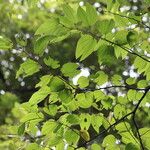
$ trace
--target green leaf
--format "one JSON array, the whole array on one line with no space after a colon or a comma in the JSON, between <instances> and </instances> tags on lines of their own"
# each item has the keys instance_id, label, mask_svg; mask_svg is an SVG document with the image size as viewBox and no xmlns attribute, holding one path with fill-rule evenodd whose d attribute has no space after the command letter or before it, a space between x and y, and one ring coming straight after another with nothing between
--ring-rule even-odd
<instances>
[{"instance_id":1,"label":"green leaf","mask_svg":"<svg viewBox=\"0 0 150 150\"><path fill-rule=\"evenodd\" d=\"M94 93L94 98L96 99L96 103L97 102L106 98L106 96L103 92L99 90L95 90Z\"/></svg>"},{"instance_id":2,"label":"green leaf","mask_svg":"<svg viewBox=\"0 0 150 150\"><path fill-rule=\"evenodd\" d=\"M77 13L78 21L81 21L84 26L89 26L89 24L88 20L87 15L84 9L79 6L77 10Z\"/></svg>"},{"instance_id":3,"label":"green leaf","mask_svg":"<svg viewBox=\"0 0 150 150\"><path fill-rule=\"evenodd\" d=\"M137 144L137 141L136 143L137 139L134 135L132 131L128 132L129 131L125 132L121 132L120 134L122 137L122 142L126 144L130 143Z\"/></svg>"},{"instance_id":4,"label":"green leaf","mask_svg":"<svg viewBox=\"0 0 150 150\"><path fill-rule=\"evenodd\" d=\"M103 120L103 116L101 115L92 115L91 118L91 122L92 126L97 133L99 133L99 128L101 127Z\"/></svg>"},{"instance_id":5,"label":"green leaf","mask_svg":"<svg viewBox=\"0 0 150 150\"><path fill-rule=\"evenodd\" d=\"M134 62L134 66L137 70L138 68L138 72L141 73L145 71L146 67L142 67L147 65L147 62L141 58L140 57L136 57L135 61Z\"/></svg>"},{"instance_id":6,"label":"green leaf","mask_svg":"<svg viewBox=\"0 0 150 150\"><path fill-rule=\"evenodd\" d=\"M66 104L71 102L73 100L73 96L70 90L67 90L65 89L59 92L59 97L62 102L62 103L66 103Z\"/></svg>"},{"instance_id":7,"label":"green leaf","mask_svg":"<svg viewBox=\"0 0 150 150\"><path fill-rule=\"evenodd\" d=\"M25 128L25 123L22 123L18 128L18 135L20 136L24 134Z\"/></svg>"},{"instance_id":8,"label":"green leaf","mask_svg":"<svg viewBox=\"0 0 150 150\"><path fill-rule=\"evenodd\" d=\"M135 31L130 31L129 33L128 31L127 39L128 43L132 46L135 45L138 40L139 36L138 38L138 33Z\"/></svg>"},{"instance_id":9,"label":"green leaf","mask_svg":"<svg viewBox=\"0 0 150 150\"><path fill-rule=\"evenodd\" d=\"M113 64L111 63L116 61L116 60L114 56L115 56L114 53L114 47L109 45L104 44L100 45L100 46L97 52L98 57L98 61L100 65L103 64L109 64L107 65Z\"/></svg>"},{"instance_id":10,"label":"green leaf","mask_svg":"<svg viewBox=\"0 0 150 150\"><path fill-rule=\"evenodd\" d=\"M57 19L50 19L48 20L42 24L41 25L37 30L35 34L36 35L49 35L58 36L66 34L68 30L61 25L59 24L59 20Z\"/></svg>"},{"instance_id":11,"label":"green leaf","mask_svg":"<svg viewBox=\"0 0 150 150\"><path fill-rule=\"evenodd\" d=\"M80 58L80 62L81 61L85 59L87 57L94 51L95 51L95 47L97 43L96 41L92 36L88 35L82 35L82 36L79 40L77 44L76 51L76 58L82 57Z\"/></svg>"},{"instance_id":12,"label":"green leaf","mask_svg":"<svg viewBox=\"0 0 150 150\"><path fill-rule=\"evenodd\" d=\"M114 117L117 119L119 119L126 115L126 109L124 105L117 104L114 108Z\"/></svg>"},{"instance_id":13,"label":"green leaf","mask_svg":"<svg viewBox=\"0 0 150 150\"><path fill-rule=\"evenodd\" d=\"M32 121L39 122L43 120L44 118L44 117L42 113L29 113L27 114L19 121L24 122L28 122Z\"/></svg>"},{"instance_id":14,"label":"green leaf","mask_svg":"<svg viewBox=\"0 0 150 150\"><path fill-rule=\"evenodd\" d=\"M91 150L101 150L101 149L100 145L99 145L95 143L91 145Z\"/></svg>"},{"instance_id":15,"label":"green leaf","mask_svg":"<svg viewBox=\"0 0 150 150\"><path fill-rule=\"evenodd\" d=\"M47 86L47 85L50 81L52 77L51 75L45 75L41 77L40 80L41 80L38 84L37 83L35 87L37 88L38 87L42 87Z\"/></svg>"},{"instance_id":16,"label":"green leaf","mask_svg":"<svg viewBox=\"0 0 150 150\"><path fill-rule=\"evenodd\" d=\"M47 36L43 36L37 39L34 45L34 53L41 56L43 55L44 51L46 48L50 40L50 36L48 34Z\"/></svg>"},{"instance_id":17,"label":"green leaf","mask_svg":"<svg viewBox=\"0 0 150 150\"><path fill-rule=\"evenodd\" d=\"M148 84L147 80L140 80L137 85L139 89L140 88L145 88L149 85Z\"/></svg>"},{"instance_id":18,"label":"green leaf","mask_svg":"<svg viewBox=\"0 0 150 150\"><path fill-rule=\"evenodd\" d=\"M61 136L57 135L53 135L48 142L48 145L52 147L53 147L63 142L63 140Z\"/></svg>"},{"instance_id":19,"label":"green leaf","mask_svg":"<svg viewBox=\"0 0 150 150\"><path fill-rule=\"evenodd\" d=\"M8 50L12 48L13 46L12 42L7 38L5 38L1 36L0 37L0 50Z\"/></svg>"},{"instance_id":20,"label":"green leaf","mask_svg":"<svg viewBox=\"0 0 150 150\"><path fill-rule=\"evenodd\" d=\"M117 58L122 57L122 59L126 58L126 57L128 53L128 52L122 49L122 48L118 46L113 46L116 48L114 50L116 58L119 59Z\"/></svg>"},{"instance_id":21,"label":"green leaf","mask_svg":"<svg viewBox=\"0 0 150 150\"><path fill-rule=\"evenodd\" d=\"M115 141L116 143L116 139L113 135L109 135L105 137L103 141L102 146L106 148L107 149L115 149L116 145Z\"/></svg>"},{"instance_id":22,"label":"green leaf","mask_svg":"<svg viewBox=\"0 0 150 150\"><path fill-rule=\"evenodd\" d=\"M102 85L108 81L108 75L107 75L102 71L97 72L96 74L98 77L94 80L98 85Z\"/></svg>"},{"instance_id":23,"label":"green leaf","mask_svg":"<svg viewBox=\"0 0 150 150\"><path fill-rule=\"evenodd\" d=\"M138 146L132 143L128 143L125 148L125 150L140 150Z\"/></svg>"},{"instance_id":24,"label":"green leaf","mask_svg":"<svg viewBox=\"0 0 150 150\"><path fill-rule=\"evenodd\" d=\"M76 17L75 12L68 4L64 4L63 7L63 12L68 20L73 23L76 23L77 22L77 18Z\"/></svg>"},{"instance_id":25,"label":"green leaf","mask_svg":"<svg viewBox=\"0 0 150 150\"><path fill-rule=\"evenodd\" d=\"M80 70L78 70L79 66L78 64L74 63L67 63L63 65L61 69L61 73L62 72L64 76L68 77L72 77L71 78L80 73Z\"/></svg>"},{"instance_id":26,"label":"green leaf","mask_svg":"<svg viewBox=\"0 0 150 150\"><path fill-rule=\"evenodd\" d=\"M78 83L80 88L84 88L88 86L89 84L89 79L86 77L82 76L78 79Z\"/></svg>"},{"instance_id":27,"label":"green leaf","mask_svg":"<svg viewBox=\"0 0 150 150\"><path fill-rule=\"evenodd\" d=\"M28 59L28 60L21 64L19 69L16 74L16 78L17 78L21 75L23 75L23 77L31 76L32 75L40 70L40 67L38 63L30 59Z\"/></svg>"},{"instance_id":28,"label":"green leaf","mask_svg":"<svg viewBox=\"0 0 150 150\"><path fill-rule=\"evenodd\" d=\"M53 116L55 116L57 112L57 105L56 105L52 104L54 105L49 105L49 114Z\"/></svg>"},{"instance_id":29,"label":"green leaf","mask_svg":"<svg viewBox=\"0 0 150 150\"><path fill-rule=\"evenodd\" d=\"M126 79L126 83L129 85L131 85L135 84L136 80L137 79L133 78L130 77Z\"/></svg>"},{"instance_id":30,"label":"green leaf","mask_svg":"<svg viewBox=\"0 0 150 150\"><path fill-rule=\"evenodd\" d=\"M127 96L129 100L130 101L135 101L136 99L136 91L131 89L127 92Z\"/></svg>"},{"instance_id":31,"label":"green leaf","mask_svg":"<svg viewBox=\"0 0 150 150\"><path fill-rule=\"evenodd\" d=\"M51 91L49 87L47 86L42 87L40 90L39 90L33 94L29 100L29 103L32 105L38 104L39 103L45 99L50 93Z\"/></svg>"},{"instance_id":32,"label":"green leaf","mask_svg":"<svg viewBox=\"0 0 150 150\"><path fill-rule=\"evenodd\" d=\"M77 103L78 101L78 106L82 108L87 108L91 107L91 106L93 102L93 93L91 92L86 92L88 93L83 94L85 93L80 93L76 95Z\"/></svg>"},{"instance_id":33,"label":"green leaf","mask_svg":"<svg viewBox=\"0 0 150 150\"><path fill-rule=\"evenodd\" d=\"M79 137L78 133L79 135L78 131L74 129L74 130L69 129L65 132L64 137L68 144L73 144L77 143L79 139Z\"/></svg>"},{"instance_id":34,"label":"green leaf","mask_svg":"<svg viewBox=\"0 0 150 150\"><path fill-rule=\"evenodd\" d=\"M88 114L83 114L83 112L80 116L80 125L81 129L83 129L88 130L90 126L91 122L91 116Z\"/></svg>"},{"instance_id":35,"label":"green leaf","mask_svg":"<svg viewBox=\"0 0 150 150\"><path fill-rule=\"evenodd\" d=\"M113 28L114 28L115 24L114 20L112 19L108 20L100 20L96 23L96 27L100 33L105 34L110 33Z\"/></svg>"},{"instance_id":36,"label":"green leaf","mask_svg":"<svg viewBox=\"0 0 150 150\"><path fill-rule=\"evenodd\" d=\"M37 143L30 143L26 148L26 150L41 150L41 149Z\"/></svg>"},{"instance_id":37,"label":"green leaf","mask_svg":"<svg viewBox=\"0 0 150 150\"><path fill-rule=\"evenodd\" d=\"M90 25L96 24L95 23L97 20L98 16L96 10L91 4L87 3L86 4L86 11L88 23Z\"/></svg>"},{"instance_id":38,"label":"green leaf","mask_svg":"<svg viewBox=\"0 0 150 150\"><path fill-rule=\"evenodd\" d=\"M119 44L120 45L126 45L127 43L127 38L128 32L123 30L116 32L115 37L115 43Z\"/></svg>"},{"instance_id":39,"label":"green leaf","mask_svg":"<svg viewBox=\"0 0 150 150\"><path fill-rule=\"evenodd\" d=\"M48 66L54 69L56 69L60 67L59 61L55 60L49 56L48 59L44 58L44 63Z\"/></svg>"},{"instance_id":40,"label":"green leaf","mask_svg":"<svg viewBox=\"0 0 150 150\"><path fill-rule=\"evenodd\" d=\"M65 86L64 82L63 82L61 78L60 80L60 78L56 76L57 77L53 77L48 85L50 88L52 92L57 92L63 90Z\"/></svg>"},{"instance_id":41,"label":"green leaf","mask_svg":"<svg viewBox=\"0 0 150 150\"><path fill-rule=\"evenodd\" d=\"M119 75L116 74L112 76L112 83L115 85L121 85L122 83L122 77Z\"/></svg>"},{"instance_id":42,"label":"green leaf","mask_svg":"<svg viewBox=\"0 0 150 150\"><path fill-rule=\"evenodd\" d=\"M67 119L67 121L71 124L79 124L80 122L79 116L74 114L69 114L66 119Z\"/></svg>"},{"instance_id":43,"label":"green leaf","mask_svg":"<svg viewBox=\"0 0 150 150\"><path fill-rule=\"evenodd\" d=\"M48 135L52 134L58 125L58 123L53 120L50 120L46 121L42 127L42 134L44 135Z\"/></svg>"}]
</instances>

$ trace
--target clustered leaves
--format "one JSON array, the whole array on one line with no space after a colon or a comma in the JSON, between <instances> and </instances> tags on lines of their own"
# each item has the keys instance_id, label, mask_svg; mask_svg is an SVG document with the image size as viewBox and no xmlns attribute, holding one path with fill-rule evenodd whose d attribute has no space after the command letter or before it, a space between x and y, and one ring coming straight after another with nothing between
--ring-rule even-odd
<instances>
[{"instance_id":1,"label":"clustered leaves","mask_svg":"<svg viewBox=\"0 0 150 150\"><path fill-rule=\"evenodd\" d=\"M34 49L32 53L34 53L33 57L27 54L28 60L21 64L15 78L21 77L36 76L37 73L42 73L39 82L34 86L37 90L31 97L28 102L24 103L20 106L26 113L20 121L21 123L18 129L18 135L25 135L26 132L30 135L34 135L35 141L27 147L28 150L32 149L45 150L54 147L58 150L62 150L65 146L67 150L84 149L89 148L92 150L104 149L109 150L131 150L150 149L150 145L148 141L149 136L149 127L138 128L142 126L135 121L143 117L137 114L139 108L148 114L148 110L144 108L145 104L149 102L150 96L149 89L150 81L150 67L149 50L141 47L141 42L147 42L148 35L144 30L144 25L141 20L135 21L139 17L130 11L127 15L119 11L122 1L119 0L115 2L110 1L106 2L107 7L102 14L99 14L93 6L88 3L83 7L79 6L76 10L65 3L62 7L63 16L59 14L55 15L39 26L35 33ZM45 49L54 44L59 45L73 37L77 39L76 46L74 53L74 60L62 64L58 59L45 55ZM122 73L126 68L127 63L133 65L140 77L124 77ZM82 72L81 67L83 66L88 67L90 71L90 76L80 76L75 86L72 80ZM0 49L6 49L12 48L10 42L0 37ZM125 29L129 24L134 22L138 23L140 29ZM34 132L39 131L40 135L38 138ZM39 59L34 58L34 55L38 55ZM88 63L91 58L93 60ZM123 66L123 70L119 68ZM96 66L94 63L96 60Z\"/></svg>"}]
</instances>

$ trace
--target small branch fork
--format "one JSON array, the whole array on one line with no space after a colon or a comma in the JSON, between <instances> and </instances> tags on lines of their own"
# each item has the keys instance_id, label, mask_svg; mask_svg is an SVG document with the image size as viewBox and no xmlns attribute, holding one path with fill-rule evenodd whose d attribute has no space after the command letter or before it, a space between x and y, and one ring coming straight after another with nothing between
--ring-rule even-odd
<instances>
[{"instance_id":1,"label":"small branch fork","mask_svg":"<svg viewBox=\"0 0 150 150\"><path fill-rule=\"evenodd\" d=\"M141 135L140 135L138 126L136 120L136 113L142 101L150 89L150 86L146 87L148 88L145 88L143 96L141 97L136 106L131 112L127 114L123 117L114 123L110 125L107 129L105 129L97 135L93 137L93 138L86 142L85 142L74 149L77 149L81 147L86 147L92 143L98 138L108 131L115 126L126 119L127 117L132 116L133 123L137 132L137 134L140 144L141 150L144 150L144 146L142 142Z\"/></svg>"}]
</instances>

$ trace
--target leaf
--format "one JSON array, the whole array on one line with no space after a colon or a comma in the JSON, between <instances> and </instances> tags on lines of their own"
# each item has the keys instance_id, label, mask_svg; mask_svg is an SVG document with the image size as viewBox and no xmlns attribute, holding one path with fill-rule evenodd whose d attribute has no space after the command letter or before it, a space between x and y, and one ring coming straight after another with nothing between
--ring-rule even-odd
<instances>
[{"instance_id":1,"label":"leaf","mask_svg":"<svg viewBox=\"0 0 150 150\"><path fill-rule=\"evenodd\" d=\"M147 80L142 80L138 81L137 87L140 88L145 88L149 85L148 84Z\"/></svg>"},{"instance_id":2,"label":"leaf","mask_svg":"<svg viewBox=\"0 0 150 150\"><path fill-rule=\"evenodd\" d=\"M52 104L54 105L49 105L49 114L53 116L55 116L57 112L57 105L56 105Z\"/></svg>"},{"instance_id":3,"label":"leaf","mask_svg":"<svg viewBox=\"0 0 150 150\"><path fill-rule=\"evenodd\" d=\"M108 75L107 75L102 71L100 71L95 74L99 76L94 80L98 85L102 85L108 81Z\"/></svg>"},{"instance_id":4,"label":"leaf","mask_svg":"<svg viewBox=\"0 0 150 150\"><path fill-rule=\"evenodd\" d=\"M34 53L38 55L42 56L50 40L50 36L48 35L44 36L43 36L37 39L34 45Z\"/></svg>"},{"instance_id":5,"label":"leaf","mask_svg":"<svg viewBox=\"0 0 150 150\"><path fill-rule=\"evenodd\" d=\"M117 119L119 119L126 115L126 110L124 106L124 105L117 104L114 108L114 117Z\"/></svg>"},{"instance_id":6,"label":"leaf","mask_svg":"<svg viewBox=\"0 0 150 150\"><path fill-rule=\"evenodd\" d=\"M12 42L7 38L5 38L1 36L0 37L0 50L8 50L12 48L13 46Z\"/></svg>"},{"instance_id":7,"label":"leaf","mask_svg":"<svg viewBox=\"0 0 150 150\"><path fill-rule=\"evenodd\" d=\"M40 70L40 67L38 63L30 59L28 59L28 60L21 64L19 69L16 74L16 78L17 78L21 75L23 75L23 77L31 76L32 75Z\"/></svg>"},{"instance_id":8,"label":"leaf","mask_svg":"<svg viewBox=\"0 0 150 150\"><path fill-rule=\"evenodd\" d=\"M128 31L127 39L128 43L132 46L136 44L138 40L138 33L135 31L130 31L129 33Z\"/></svg>"},{"instance_id":9,"label":"leaf","mask_svg":"<svg viewBox=\"0 0 150 150\"><path fill-rule=\"evenodd\" d=\"M134 61L134 66L137 70L138 68L138 72L141 73L145 71L146 67L142 67L147 65L147 62L141 58L140 57L136 57L136 59Z\"/></svg>"},{"instance_id":10,"label":"leaf","mask_svg":"<svg viewBox=\"0 0 150 150\"><path fill-rule=\"evenodd\" d=\"M115 85L121 85L122 83L122 77L119 75L116 74L112 76L112 83Z\"/></svg>"},{"instance_id":11,"label":"leaf","mask_svg":"<svg viewBox=\"0 0 150 150\"><path fill-rule=\"evenodd\" d=\"M65 89L59 92L59 97L61 101L61 102L66 104L71 102L73 100L73 96L70 90Z\"/></svg>"},{"instance_id":12,"label":"leaf","mask_svg":"<svg viewBox=\"0 0 150 150\"><path fill-rule=\"evenodd\" d=\"M127 96L129 100L130 101L135 101L136 99L136 91L131 89L127 92Z\"/></svg>"},{"instance_id":13,"label":"leaf","mask_svg":"<svg viewBox=\"0 0 150 150\"><path fill-rule=\"evenodd\" d=\"M53 133L55 129L58 125L58 123L53 120L49 120L47 121L46 121L42 127L42 134L45 135L49 135Z\"/></svg>"},{"instance_id":14,"label":"leaf","mask_svg":"<svg viewBox=\"0 0 150 150\"><path fill-rule=\"evenodd\" d=\"M44 63L48 66L54 69L56 69L60 67L59 61L55 60L49 56L48 59L44 58Z\"/></svg>"},{"instance_id":15,"label":"leaf","mask_svg":"<svg viewBox=\"0 0 150 150\"><path fill-rule=\"evenodd\" d=\"M132 131L131 130L129 134L128 130L127 132L121 132L120 134L122 137L122 142L126 144L130 143L137 144L137 139L134 135Z\"/></svg>"},{"instance_id":16,"label":"leaf","mask_svg":"<svg viewBox=\"0 0 150 150\"><path fill-rule=\"evenodd\" d=\"M125 150L140 150L138 146L132 143L128 143L125 148Z\"/></svg>"},{"instance_id":17,"label":"leaf","mask_svg":"<svg viewBox=\"0 0 150 150\"><path fill-rule=\"evenodd\" d=\"M135 84L136 80L137 79L133 78L130 77L126 79L126 83L129 85L131 85Z\"/></svg>"},{"instance_id":18,"label":"leaf","mask_svg":"<svg viewBox=\"0 0 150 150\"><path fill-rule=\"evenodd\" d=\"M20 136L24 134L25 128L25 123L22 123L18 128L18 135Z\"/></svg>"},{"instance_id":19,"label":"leaf","mask_svg":"<svg viewBox=\"0 0 150 150\"><path fill-rule=\"evenodd\" d=\"M82 76L78 79L78 83L80 88L84 88L88 86L89 84L89 79L86 77Z\"/></svg>"},{"instance_id":20,"label":"leaf","mask_svg":"<svg viewBox=\"0 0 150 150\"><path fill-rule=\"evenodd\" d=\"M102 145L104 147L107 149L113 149L117 148L116 142L116 138L112 135L107 135L104 139Z\"/></svg>"},{"instance_id":21,"label":"leaf","mask_svg":"<svg viewBox=\"0 0 150 150\"><path fill-rule=\"evenodd\" d=\"M37 30L35 34L36 35L51 35L56 36L63 35L67 33L67 29L65 28L61 25L59 23L58 19L50 19L48 20L42 24L40 26Z\"/></svg>"},{"instance_id":22,"label":"leaf","mask_svg":"<svg viewBox=\"0 0 150 150\"><path fill-rule=\"evenodd\" d=\"M69 114L66 119L67 119L67 121L71 124L79 124L80 122L79 116L74 114Z\"/></svg>"},{"instance_id":23,"label":"leaf","mask_svg":"<svg viewBox=\"0 0 150 150\"><path fill-rule=\"evenodd\" d=\"M29 113L25 115L20 121L24 123L27 122L33 121L38 122L42 121L44 118L44 117L42 113Z\"/></svg>"},{"instance_id":24,"label":"leaf","mask_svg":"<svg viewBox=\"0 0 150 150\"><path fill-rule=\"evenodd\" d=\"M99 133L99 128L101 127L103 120L103 116L101 115L92 115L91 120L91 122L92 126L97 133Z\"/></svg>"},{"instance_id":25,"label":"leaf","mask_svg":"<svg viewBox=\"0 0 150 150\"><path fill-rule=\"evenodd\" d=\"M80 132L81 137L86 141L89 141L90 140L90 136L87 130L83 129L81 129Z\"/></svg>"},{"instance_id":26,"label":"leaf","mask_svg":"<svg viewBox=\"0 0 150 150\"><path fill-rule=\"evenodd\" d=\"M109 19L111 20L100 20L96 23L96 27L100 33L105 34L110 33L114 27L115 25L115 23L113 19Z\"/></svg>"},{"instance_id":27,"label":"leaf","mask_svg":"<svg viewBox=\"0 0 150 150\"><path fill-rule=\"evenodd\" d=\"M91 122L91 116L89 114L83 113L80 115L80 125L81 129L83 129L88 130L90 126Z\"/></svg>"},{"instance_id":28,"label":"leaf","mask_svg":"<svg viewBox=\"0 0 150 150\"><path fill-rule=\"evenodd\" d=\"M49 87L47 86L42 87L40 90L39 90L33 94L29 100L29 103L32 105L38 104L39 103L45 99L50 93L51 91Z\"/></svg>"},{"instance_id":29,"label":"leaf","mask_svg":"<svg viewBox=\"0 0 150 150\"><path fill-rule=\"evenodd\" d=\"M93 102L93 93L91 92L86 92L88 93L83 94L85 93L80 93L76 95L77 103L78 101L78 106L82 108L87 108L91 107L91 106Z\"/></svg>"},{"instance_id":30,"label":"leaf","mask_svg":"<svg viewBox=\"0 0 150 150\"><path fill-rule=\"evenodd\" d=\"M116 32L115 37L115 43L119 44L120 45L126 45L127 43L127 38L128 32L123 30Z\"/></svg>"},{"instance_id":31,"label":"leaf","mask_svg":"<svg viewBox=\"0 0 150 150\"><path fill-rule=\"evenodd\" d=\"M69 129L65 132L64 137L68 144L76 144L78 142L79 138L78 131L74 129L74 130Z\"/></svg>"},{"instance_id":32,"label":"leaf","mask_svg":"<svg viewBox=\"0 0 150 150\"><path fill-rule=\"evenodd\" d=\"M86 11L88 23L90 25L96 24L95 23L97 20L98 16L96 10L91 4L87 3L86 4Z\"/></svg>"},{"instance_id":33,"label":"leaf","mask_svg":"<svg viewBox=\"0 0 150 150\"><path fill-rule=\"evenodd\" d=\"M41 80L38 84L37 83L35 87L37 88L38 87L42 87L47 86L47 85L50 81L52 77L51 75L45 75L41 77L40 80Z\"/></svg>"},{"instance_id":34,"label":"leaf","mask_svg":"<svg viewBox=\"0 0 150 150\"><path fill-rule=\"evenodd\" d=\"M103 92L99 90L95 90L94 93L94 98L96 99L96 103L97 102L106 98L106 96Z\"/></svg>"},{"instance_id":35,"label":"leaf","mask_svg":"<svg viewBox=\"0 0 150 150\"><path fill-rule=\"evenodd\" d=\"M77 20L74 10L67 4L65 4L61 7L63 7L63 11L66 17L70 22L75 23L77 22Z\"/></svg>"},{"instance_id":36,"label":"leaf","mask_svg":"<svg viewBox=\"0 0 150 150\"><path fill-rule=\"evenodd\" d=\"M60 80L60 78L56 76L57 77L53 77L48 85L50 88L52 92L57 92L63 90L65 86L64 82L63 82L61 78Z\"/></svg>"},{"instance_id":37,"label":"leaf","mask_svg":"<svg viewBox=\"0 0 150 150\"><path fill-rule=\"evenodd\" d=\"M53 135L48 142L48 145L51 147L53 147L63 142L63 140L61 136L57 135Z\"/></svg>"},{"instance_id":38,"label":"leaf","mask_svg":"<svg viewBox=\"0 0 150 150\"><path fill-rule=\"evenodd\" d=\"M37 143L30 143L26 148L26 150L41 150L41 149Z\"/></svg>"},{"instance_id":39,"label":"leaf","mask_svg":"<svg viewBox=\"0 0 150 150\"><path fill-rule=\"evenodd\" d=\"M76 58L82 57L80 58L80 62L81 61L85 59L87 57L94 51L95 51L95 47L97 43L96 41L92 36L88 35L82 35L82 36L79 40L77 44L76 51Z\"/></svg>"},{"instance_id":40,"label":"leaf","mask_svg":"<svg viewBox=\"0 0 150 150\"><path fill-rule=\"evenodd\" d=\"M122 57L122 59L126 58L126 57L128 53L128 52L122 49L122 48L118 46L114 46L115 50L114 48L115 55L117 59L120 57Z\"/></svg>"},{"instance_id":41,"label":"leaf","mask_svg":"<svg viewBox=\"0 0 150 150\"><path fill-rule=\"evenodd\" d=\"M88 3L86 3L86 11L82 8L79 6L77 12L78 20L82 22L83 26L90 26L94 24L95 24L95 23L97 20L98 15L97 14L96 10L93 6Z\"/></svg>"},{"instance_id":42,"label":"leaf","mask_svg":"<svg viewBox=\"0 0 150 150\"><path fill-rule=\"evenodd\" d=\"M97 52L98 58L98 62L101 66L101 64L105 64L109 65L113 63L111 62L115 62L116 60L114 56L115 56L114 53L114 47L109 45L104 44L100 45L100 46Z\"/></svg>"},{"instance_id":43,"label":"leaf","mask_svg":"<svg viewBox=\"0 0 150 150\"><path fill-rule=\"evenodd\" d=\"M74 63L70 63L72 62L68 63L67 63L62 66L61 71L62 72L64 76L68 77L72 77L71 78L80 73L80 70L78 70L79 66L78 64Z\"/></svg>"},{"instance_id":44,"label":"leaf","mask_svg":"<svg viewBox=\"0 0 150 150\"><path fill-rule=\"evenodd\" d=\"M95 143L91 145L91 150L101 150L101 149L100 145L99 145Z\"/></svg>"},{"instance_id":45,"label":"leaf","mask_svg":"<svg viewBox=\"0 0 150 150\"><path fill-rule=\"evenodd\" d=\"M79 6L77 10L77 13L78 21L81 21L84 26L89 26L89 24L88 20L87 15L84 9Z\"/></svg>"}]
</instances>

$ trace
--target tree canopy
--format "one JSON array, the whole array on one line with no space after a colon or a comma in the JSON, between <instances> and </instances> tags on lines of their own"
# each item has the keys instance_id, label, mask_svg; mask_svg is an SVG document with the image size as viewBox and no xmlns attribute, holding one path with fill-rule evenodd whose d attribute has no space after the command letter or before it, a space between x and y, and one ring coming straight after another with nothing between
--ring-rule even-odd
<instances>
[{"instance_id":1,"label":"tree canopy","mask_svg":"<svg viewBox=\"0 0 150 150\"><path fill-rule=\"evenodd\" d=\"M150 0L55 0L0 0L0 17L1 21L0 26L0 97L0 149L9 150L86 150L150 150L150 145L149 141L150 135L150 52Z\"/></svg>"}]
</instances>

